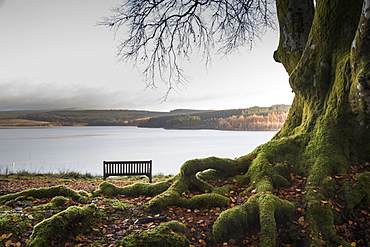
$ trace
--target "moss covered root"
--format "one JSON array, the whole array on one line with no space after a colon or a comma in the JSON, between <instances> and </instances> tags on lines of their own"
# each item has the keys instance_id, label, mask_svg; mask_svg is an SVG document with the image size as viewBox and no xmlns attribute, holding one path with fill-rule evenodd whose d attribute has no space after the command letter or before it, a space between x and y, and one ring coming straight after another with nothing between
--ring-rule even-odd
<instances>
[{"instance_id":1,"label":"moss covered root","mask_svg":"<svg viewBox=\"0 0 370 247\"><path fill-rule=\"evenodd\" d=\"M72 206L65 210L49 218L42 221L34 227L34 230L27 245L27 246L32 247L43 247L49 246L53 239L58 235L65 231L65 228L70 224L74 222L86 222L90 219L95 215L97 211L97 207L92 204L84 207L80 207Z\"/></svg>"},{"instance_id":2,"label":"moss covered root","mask_svg":"<svg viewBox=\"0 0 370 247\"><path fill-rule=\"evenodd\" d=\"M218 158L214 157L208 157L210 158L189 160L182 165L180 174L177 177L173 184L166 190L148 202L148 207L154 211L159 211L163 209L167 206L174 205L182 206L190 208L194 208L205 209L213 206L216 207L225 206L229 200L229 199L221 195L222 192L228 192L229 187L221 188L216 188L203 180L205 178L211 175L226 177L232 177L247 171L250 161L247 159L235 160ZM195 196L189 199L182 198L181 195L187 191L210 192Z\"/></svg>"},{"instance_id":3,"label":"moss covered root","mask_svg":"<svg viewBox=\"0 0 370 247\"><path fill-rule=\"evenodd\" d=\"M284 176L290 173L286 164L279 164L272 166L268 158L271 150L274 153L278 152L274 145L263 146L259 147L258 152L254 157L246 174L238 178L242 183L247 181L251 182L247 191L253 190L257 193L252 196L243 204L222 212L214 224L212 230L215 241L218 241L245 233L250 226L259 226L261 234L260 237L260 246L275 246L276 242L276 222L292 221L295 210L295 205L289 201L281 199L274 195L274 187L282 187L289 186L290 183Z\"/></svg>"},{"instance_id":4,"label":"moss covered root","mask_svg":"<svg viewBox=\"0 0 370 247\"><path fill-rule=\"evenodd\" d=\"M164 191L168 188L168 184L172 182L172 178L171 180L152 184L144 183L136 183L128 186L122 187L115 186L115 185L108 182L104 182L100 184L98 190L97 190L93 192L93 196L97 196L101 195L110 196L124 195L131 196L154 196Z\"/></svg>"},{"instance_id":5,"label":"moss covered root","mask_svg":"<svg viewBox=\"0 0 370 247\"><path fill-rule=\"evenodd\" d=\"M218 241L232 237L240 236L241 234L245 233L248 227L256 226L260 226L261 235L260 236L260 246L275 246L276 240L276 224L277 220L282 221L291 221L294 215L295 205L285 200L283 200L271 194L260 193L251 197L245 204L234 207L221 213L214 224L212 230L215 241Z\"/></svg>"},{"instance_id":6,"label":"moss covered root","mask_svg":"<svg viewBox=\"0 0 370 247\"><path fill-rule=\"evenodd\" d=\"M58 185L60 186L55 186L48 188L31 189L11 194L0 196L0 202L4 203L8 201L10 201L23 196L37 198L49 198L57 196L71 197L73 200L78 201L82 201L86 199L86 195L88 195L87 193L83 191L79 192L71 189L64 185Z\"/></svg>"},{"instance_id":7,"label":"moss covered root","mask_svg":"<svg viewBox=\"0 0 370 247\"><path fill-rule=\"evenodd\" d=\"M186 226L176 221L171 221L162 224L159 226L146 232L133 233L128 236L123 238L119 243L123 246L128 247L132 247L136 246L141 247L174 247L172 246L181 247L185 247L189 246L189 242L187 238L181 234L187 232Z\"/></svg>"}]
</instances>

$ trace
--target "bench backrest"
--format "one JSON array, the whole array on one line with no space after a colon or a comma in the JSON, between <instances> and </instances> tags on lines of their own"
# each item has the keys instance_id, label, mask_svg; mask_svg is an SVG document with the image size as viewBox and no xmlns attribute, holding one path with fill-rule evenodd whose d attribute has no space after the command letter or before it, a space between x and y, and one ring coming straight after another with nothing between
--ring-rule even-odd
<instances>
[{"instance_id":1,"label":"bench backrest","mask_svg":"<svg viewBox=\"0 0 370 247\"><path fill-rule=\"evenodd\" d=\"M103 164L103 170L104 178L105 178L109 176L114 176L135 175L146 175L151 177L152 171L152 162L151 160L149 161L104 161Z\"/></svg>"}]
</instances>

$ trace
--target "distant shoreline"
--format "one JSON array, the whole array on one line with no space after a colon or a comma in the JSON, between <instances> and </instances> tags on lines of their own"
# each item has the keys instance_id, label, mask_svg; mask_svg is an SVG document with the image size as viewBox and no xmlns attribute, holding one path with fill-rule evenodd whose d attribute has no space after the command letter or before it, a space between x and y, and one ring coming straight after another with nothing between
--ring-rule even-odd
<instances>
[{"instance_id":1,"label":"distant shoreline","mask_svg":"<svg viewBox=\"0 0 370 247\"><path fill-rule=\"evenodd\" d=\"M221 129L201 128L169 128L155 127L157 128L152 127L148 127L121 125L98 126L84 125L33 125L12 125L14 126L8 125L0 125L0 129L6 129L25 128L25 129L32 128L42 128L63 127L130 127L154 129L175 130L206 130L227 131L270 131L274 132L275 131L279 131L280 129L259 130L254 130L226 129Z\"/></svg>"},{"instance_id":2,"label":"distant shoreline","mask_svg":"<svg viewBox=\"0 0 370 247\"><path fill-rule=\"evenodd\" d=\"M158 112L131 110L61 110L39 111L24 111L0 112L0 128L9 127L42 127L65 126L133 126L151 128L176 129L186 129L190 130L195 129L228 130L245 131L277 131L283 126L290 107L289 105L275 105L270 107L253 107L241 109L217 110L199 110L179 109L168 112Z\"/></svg>"}]
</instances>

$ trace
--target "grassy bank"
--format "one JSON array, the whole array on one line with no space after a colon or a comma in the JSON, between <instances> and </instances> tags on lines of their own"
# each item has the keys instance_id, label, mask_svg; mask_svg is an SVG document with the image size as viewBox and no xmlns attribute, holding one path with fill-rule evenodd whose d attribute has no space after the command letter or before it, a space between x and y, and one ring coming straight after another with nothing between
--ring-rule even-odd
<instances>
[{"instance_id":1,"label":"grassy bank","mask_svg":"<svg viewBox=\"0 0 370 247\"><path fill-rule=\"evenodd\" d=\"M15 172L9 172L5 170L0 170L0 179L4 180L21 179L34 179L38 178L61 179L69 179L99 181L103 181L103 176L97 176L87 172L85 173L81 173L73 171L60 171L56 173L45 173L33 172L22 170ZM110 177L106 179L109 181L117 181L136 182L141 181L145 182L149 179L145 176L119 176L115 177ZM157 182L166 180L172 177L174 175L168 175L158 174L152 176L153 182Z\"/></svg>"}]
</instances>

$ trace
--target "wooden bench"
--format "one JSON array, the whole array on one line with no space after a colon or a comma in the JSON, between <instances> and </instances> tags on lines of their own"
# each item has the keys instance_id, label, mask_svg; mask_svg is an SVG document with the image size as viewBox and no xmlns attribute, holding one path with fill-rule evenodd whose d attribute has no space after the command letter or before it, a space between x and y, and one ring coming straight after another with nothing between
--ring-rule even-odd
<instances>
[{"instance_id":1,"label":"wooden bench","mask_svg":"<svg viewBox=\"0 0 370 247\"><path fill-rule=\"evenodd\" d=\"M103 179L105 180L107 177L112 176L120 176L141 175L145 175L149 178L149 182L152 183L152 160L148 161L103 161Z\"/></svg>"}]
</instances>

